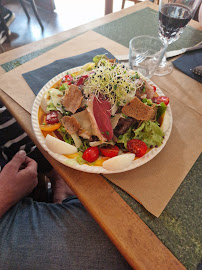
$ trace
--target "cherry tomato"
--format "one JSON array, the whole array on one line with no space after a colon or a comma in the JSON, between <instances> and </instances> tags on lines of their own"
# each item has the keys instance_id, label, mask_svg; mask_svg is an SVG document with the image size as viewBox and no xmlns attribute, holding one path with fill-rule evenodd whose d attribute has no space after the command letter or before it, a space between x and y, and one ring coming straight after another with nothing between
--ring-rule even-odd
<instances>
[{"instance_id":1,"label":"cherry tomato","mask_svg":"<svg viewBox=\"0 0 202 270\"><path fill-rule=\"evenodd\" d=\"M133 153L137 156L135 157L141 157L145 154L147 150L147 146L143 141L136 139L132 139L127 142L127 147L128 151Z\"/></svg>"},{"instance_id":2,"label":"cherry tomato","mask_svg":"<svg viewBox=\"0 0 202 270\"><path fill-rule=\"evenodd\" d=\"M166 106L169 104L169 97L163 96L159 96L157 97L153 97L152 100L154 103L161 104L159 103L164 102Z\"/></svg>"},{"instance_id":3,"label":"cherry tomato","mask_svg":"<svg viewBox=\"0 0 202 270\"><path fill-rule=\"evenodd\" d=\"M47 124L51 124L51 125L59 122L58 115L58 111L50 111L50 113L46 115L46 122Z\"/></svg>"},{"instance_id":4,"label":"cherry tomato","mask_svg":"<svg viewBox=\"0 0 202 270\"><path fill-rule=\"evenodd\" d=\"M71 85L73 80L73 77L70 75L68 74L63 77L61 82L64 83L68 83L66 84Z\"/></svg>"},{"instance_id":5,"label":"cherry tomato","mask_svg":"<svg viewBox=\"0 0 202 270\"><path fill-rule=\"evenodd\" d=\"M93 162L98 159L99 155L99 148L97 147L91 147L87 149L86 149L83 154L82 157L83 159L91 163L92 162Z\"/></svg>"},{"instance_id":6,"label":"cherry tomato","mask_svg":"<svg viewBox=\"0 0 202 270\"><path fill-rule=\"evenodd\" d=\"M119 149L119 147L115 145L108 145L108 146L100 148L100 150L103 156L104 155L105 157L109 157L111 158L118 155Z\"/></svg>"},{"instance_id":7,"label":"cherry tomato","mask_svg":"<svg viewBox=\"0 0 202 270\"><path fill-rule=\"evenodd\" d=\"M81 77L77 80L76 85L78 86L83 84L84 82L88 77L88 75L85 75Z\"/></svg>"}]
</instances>

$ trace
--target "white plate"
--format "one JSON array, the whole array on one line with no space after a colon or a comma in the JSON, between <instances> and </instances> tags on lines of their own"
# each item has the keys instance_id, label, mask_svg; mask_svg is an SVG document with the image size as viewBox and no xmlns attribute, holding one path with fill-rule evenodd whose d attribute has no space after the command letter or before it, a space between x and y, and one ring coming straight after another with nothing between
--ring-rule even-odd
<instances>
[{"instance_id":1,"label":"white plate","mask_svg":"<svg viewBox=\"0 0 202 270\"><path fill-rule=\"evenodd\" d=\"M144 164L152 159L162 150L166 143L169 138L171 132L172 126L172 114L171 109L169 104L166 111L167 115L168 122L169 120L168 128L165 133L165 137L161 146L157 148L154 148L142 157L138 159L133 161L130 166L124 169L117 171L106 170L101 166L90 166L85 164L79 165L75 160L71 159L59 154L55 153L48 149L45 143L45 139L40 129L38 121L38 112L41 101L44 94L54 84L68 73L70 74L79 71L81 67L78 67L65 71L51 79L40 91L36 97L33 105L31 119L34 132L39 142L46 151L54 158L58 161L65 165L78 170L90 173L95 173L110 174L122 172L130 170L138 167ZM148 83L156 86L156 91L160 96L164 95L162 91L150 80L146 79Z\"/></svg>"}]
</instances>

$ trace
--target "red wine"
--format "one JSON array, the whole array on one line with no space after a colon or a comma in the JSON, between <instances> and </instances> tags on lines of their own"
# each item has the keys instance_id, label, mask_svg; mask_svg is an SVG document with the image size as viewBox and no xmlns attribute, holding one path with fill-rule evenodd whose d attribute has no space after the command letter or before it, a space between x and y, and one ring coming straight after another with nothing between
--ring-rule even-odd
<instances>
[{"instance_id":1,"label":"red wine","mask_svg":"<svg viewBox=\"0 0 202 270\"><path fill-rule=\"evenodd\" d=\"M164 41L162 42L167 43L169 44L177 40L185 27L191 19L192 18L190 10L186 7L182 5L178 4L165 4L167 5L163 6L159 13L159 37Z\"/></svg>"}]
</instances>

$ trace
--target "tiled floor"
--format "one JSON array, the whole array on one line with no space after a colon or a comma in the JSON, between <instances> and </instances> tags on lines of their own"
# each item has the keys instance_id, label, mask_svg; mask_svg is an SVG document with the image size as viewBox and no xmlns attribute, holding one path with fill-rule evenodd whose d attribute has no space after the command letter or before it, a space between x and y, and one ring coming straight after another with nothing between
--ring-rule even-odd
<instances>
[{"instance_id":1,"label":"tiled floor","mask_svg":"<svg viewBox=\"0 0 202 270\"><path fill-rule=\"evenodd\" d=\"M16 17L13 23L11 24L10 29L12 33L10 39L12 40L3 44L5 51L7 51L18 47L41 39L47 37L51 36L57 33L62 31L71 29L78 26L89 22L104 16L105 4L105 0L75 0L71 1L63 0L55 0L56 9L53 13L40 8L38 8L38 11L44 26L44 31L42 32L40 27L32 11L31 5L27 4L27 8L30 14L31 18L30 22L28 22L27 18L19 2L14 0L10 0L5 6L11 10L15 13ZM122 0L114 0L113 12L115 12L121 9ZM125 7L128 7L134 5L133 2L126 1Z\"/></svg>"}]
</instances>

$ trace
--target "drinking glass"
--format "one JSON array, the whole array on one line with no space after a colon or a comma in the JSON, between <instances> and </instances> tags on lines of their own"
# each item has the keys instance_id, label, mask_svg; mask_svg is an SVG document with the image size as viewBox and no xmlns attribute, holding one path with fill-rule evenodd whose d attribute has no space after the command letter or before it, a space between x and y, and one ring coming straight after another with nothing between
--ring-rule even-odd
<instances>
[{"instance_id":1,"label":"drinking glass","mask_svg":"<svg viewBox=\"0 0 202 270\"><path fill-rule=\"evenodd\" d=\"M159 28L158 33L160 38L164 44L167 49L168 45L174 42L179 38L183 31L186 26L193 17L198 7L202 0L160 0L159 5ZM173 64L171 62L167 62L164 54L163 59L158 69L156 69L155 74L161 76L166 75L172 72L173 68Z\"/></svg>"},{"instance_id":2,"label":"drinking glass","mask_svg":"<svg viewBox=\"0 0 202 270\"><path fill-rule=\"evenodd\" d=\"M158 38L150 36L144 35L142 36L134 37L129 43L129 66L131 69L141 73L144 76L149 78L153 75L155 70L159 65L162 59L165 52L165 47L162 41Z\"/></svg>"}]
</instances>

